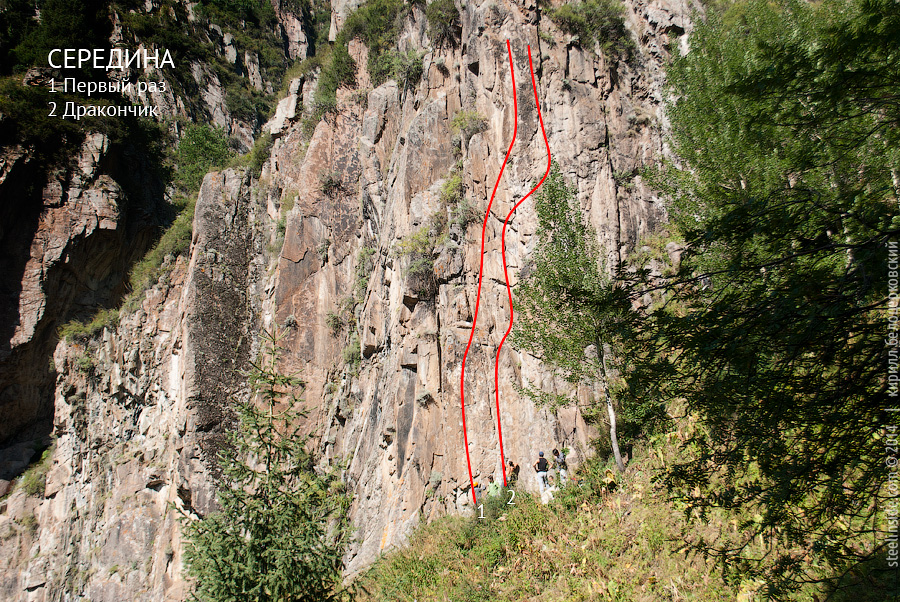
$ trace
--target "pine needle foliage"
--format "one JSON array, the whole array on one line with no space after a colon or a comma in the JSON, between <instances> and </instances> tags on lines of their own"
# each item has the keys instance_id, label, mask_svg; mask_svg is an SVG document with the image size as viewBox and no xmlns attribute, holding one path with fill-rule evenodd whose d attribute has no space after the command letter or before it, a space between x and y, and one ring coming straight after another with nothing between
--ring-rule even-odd
<instances>
[{"instance_id":1,"label":"pine needle foliage","mask_svg":"<svg viewBox=\"0 0 900 602\"><path fill-rule=\"evenodd\" d=\"M733 578L760 578L769 599L787 600L805 583L851 575L864 563L885 554L890 535L885 508L897 500L889 466L897 457L887 443L900 429L896 414L890 414L888 368L898 345L888 326L889 244L900 245L897 175L900 171L900 15L894 0L829 0L818 3L785 0L738 3L724 18L714 14L693 33L690 52L678 58L669 70L672 147L679 159L657 176L656 183L670 199L670 214L687 247L678 273L660 288L686 312L657 311L645 322L641 336L661 352L637 364L629 390L635 395L682 403L701 423L683 444L683 458L669 466L663 481L698 525L717 511L732 514L743 538L728 545L709 537L696 547L718 559ZM760 554L749 550L757 540L771 544Z\"/></svg>"},{"instance_id":2,"label":"pine needle foliage","mask_svg":"<svg viewBox=\"0 0 900 602\"><path fill-rule=\"evenodd\" d=\"M332 474L318 474L314 468L313 458L306 448L308 439L298 433L303 413L297 409L300 400L295 393L304 384L299 379L281 374L277 369L277 336L265 334L268 348L259 362L254 365L248 378L257 399L237 405L240 426L231 438L231 446L219 455L225 481L216 496L221 510L198 520L186 520L184 531L186 542L186 570L194 585L193 598L206 602L327 602L347 599L347 593L340 585L341 560L348 533L345 520L349 500L339 480Z\"/></svg>"}]
</instances>

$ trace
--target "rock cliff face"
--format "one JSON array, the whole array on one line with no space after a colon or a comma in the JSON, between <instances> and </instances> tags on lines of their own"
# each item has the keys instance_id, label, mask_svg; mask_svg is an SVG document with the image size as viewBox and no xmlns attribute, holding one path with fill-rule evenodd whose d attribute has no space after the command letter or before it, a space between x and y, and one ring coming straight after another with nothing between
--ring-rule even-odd
<instances>
[{"instance_id":1,"label":"rock cliff face","mask_svg":"<svg viewBox=\"0 0 900 602\"><path fill-rule=\"evenodd\" d=\"M402 544L417 523L448 513L472 513L460 413L460 369L475 306L481 219L512 134L514 117L506 40L512 43L519 109L518 136L487 222L482 295L476 334L466 365L466 411L470 454L476 479L500 474L492 363L510 315L501 266L500 233L506 213L543 173L546 158L531 87L526 46L531 46L551 155L578 195L611 260L616 260L665 217L664 207L636 174L663 154L661 102L662 70L669 45L683 43L690 26L687 4L627 0L627 24L639 47L631 65L612 61L597 48L581 48L526 2L466 2L458 46L432 50L422 9L416 8L400 39L400 48L426 49L423 80L412 90L390 82L372 90L366 74L366 49L354 41L350 49L359 66L358 90L339 89L339 111L319 123L307 144L299 118L316 82L297 80L269 128L277 139L259 179L235 170L208 174L198 199L190 260L179 259L170 279L149 291L139 310L89 344L60 343L53 356L54 404L25 424L52 417L56 440L43 497L28 496L21 486L0 505L0 593L8 600L184 600L179 516L202 515L213 509L216 479L215 455L232 423L231 400L247 393L240 374L257 352L260 328L277 328L285 334L284 370L298 372L307 382L308 430L324 463L340 463L354 499L352 513L357 535L347 554L347 575L358 573L389 547ZM537 488L528 466L539 449L568 446L576 464L589 453L588 442L596 434L574 406L554 413L536 407L518 391L527 386L565 391L544 365L506 343L500 362L501 417L506 455L521 464L524 487ZM400 244L441 211L441 186L458 169L467 199L481 215L466 227L454 223L435 249L436 285L424 292L412 278ZM507 231L507 259L512 277L527 264L536 224L532 203L525 201ZM456 148L449 122L462 109L483 116L486 127ZM84 206L82 230L103 228L114 219L100 200ZM29 157L11 155L0 163L0 177L27 166ZM333 3L333 25L338 27L350 9L338 0ZM104 142L91 137L81 152L86 157ZM589 400L592 390L570 391L575 401Z\"/></svg>"},{"instance_id":2,"label":"rock cliff face","mask_svg":"<svg viewBox=\"0 0 900 602\"><path fill-rule=\"evenodd\" d=\"M164 210L162 182L134 149L121 145L111 150L108 138L101 134L88 135L70 164L49 168L30 151L20 148L6 148L0 161L0 196L6 201L0 209L0 259L5 291L0 292L0 406L4 420L0 424L0 444L15 443L49 433L53 421L52 392L54 385L54 371L47 361L56 343L55 328L70 317L92 311L121 295L123 278L128 266L145 250ZM8 479L6 468L0 465L0 479Z\"/></svg>"},{"instance_id":3,"label":"rock cliff face","mask_svg":"<svg viewBox=\"0 0 900 602\"><path fill-rule=\"evenodd\" d=\"M163 179L154 160L136 144L113 142L103 134L93 133L65 160L47 157L48 152L18 145L0 148L0 230L0 411L5 419L0 424L0 448L40 439L52 430L54 374L49 359L57 342L56 329L72 317L85 318L101 307L114 306L125 291L126 270L143 254L172 209L167 206ZM149 93L132 86L131 102L156 107L168 121L197 119L223 128L236 147L251 148L258 123L232 115L228 95L211 62L193 58L180 46L173 51L189 82L151 66L109 72L110 78L125 82L169 80L164 93L154 86ZM138 17L170 26L169 34L191 31L205 47L233 68L235 81L245 77L254 88L271 92L272 82L264 81L256 53L245 50L238 61L238 43L216 23L197 18L194 2L161 3L148 0ZM294 12L277 1L274 6L287 57L306 57L307 39ZM110 42L136 50L151 49L151 45L126 24L126 18L137 15L109 9L113 26ZM28 458L30 446L7 455L0 450L0 481L8 480ZM52 75L35 68L25 76L27 85L46 85Z\"/></svg>"},{"instance_id":4,"label":"rock cliff face","mask_svg":"<svg viewBox=\"0 0 900 602\"><path fill-rule=\"evenodd\" d=\"M168 284L152 289L137 312L122 319L116 330L86 344L61 343L53 356L57 378L54 421L56 440L42 501L17 490L4 503L0 523L0 547L5 558L0 587L4 599L62 600L66 599L117 600L182 600L185 596L180 572L179 517L214 509L215 469L212 462L230 423L229 398L243 393L240 377L253 348L253 336L265 267L256 258L264 256L258 207L247 176L231 172L207 176L196 206L193 257L177 266Z\"/></svg>"},{"instance_id":5,"label":"rock cliff face","mask_svg":"<svg viewBox=\"0 0 900 602\"><path fill-rule=\"evenodd\" d=\"M660 201L642 184L638 171L662 155L661 87L666 45L678 42L689 27L685 8L654 2L629 5L628 25L641 43L636 67L612 63L595 49L579 49L546 19L538 21L535 4L467 4L462 16L462 39L458 48L425 54L423 84L406 92L390 82L368 93L365 108L354 104L348 91L339 116L321 123L299 162L300 132L288 129L275 146L267 174L275 197L297 194L276 276L273 323L297 322L289 332L290 356L286 364L308 378L307 400L318 419L311 427L325 456L350 462L346 473L355 495L353 510L358 537L348 554L348 573L359 571L388 547L401 542L418 522L449 512L472 512L459 406L461 362L473 316L478 272L481 217L464 230L451 226L449 241L435 249L439 288L432 298L417 294L398 246L441 209L440 190L457 162L449 122L461 110L478 112L488 125L464 145L461 171L466 196L482 215L513 131L513 100L505 40L511 41L516 73L519 120L517 141L496 197L486 231L484 281L475 339L467 361L466 406L469 448L476 480L501 473L494 401L493 360L509 316L500 252L501 227L509 209L542 175L546 160L528 73L527 45L531 44L551 153L568 181L577 185L582 205L601 238L611 263L666 216ZM500 361L501 418L506 455L527 468L541 449L569 446L577 463L588 452L588 440L595 435L574 407L554 414L537 408L518 391L533 384L551 392L560 385L539 361L506 345ZM537 222L528 201L517 213L507 235L507 259L512 275L526 263ZM326 317L338 315L357 284L359 260L373 253L371 262L361 270L369 281L355 318L358 330L334 335ZM424 19L417 13L401 40L401 47L429 48ZM364 360L359 368L345 368L339 350L357 335ZM322 177L339 178L338 194L325 194ZM523 470L524 485L535 490L532 470ZM364 49L350 47L358 62L365 62ZM581 402L591 397L591 390L572 392Z\"/></svg>"}]
</instances>

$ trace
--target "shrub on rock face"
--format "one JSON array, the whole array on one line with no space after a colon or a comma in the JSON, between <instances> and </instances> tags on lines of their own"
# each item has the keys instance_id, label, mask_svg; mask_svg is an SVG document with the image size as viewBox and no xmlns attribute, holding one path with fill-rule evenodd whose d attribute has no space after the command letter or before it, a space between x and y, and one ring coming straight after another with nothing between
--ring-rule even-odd
<instances>
[{"instance_id":1,"label":"shrub on rock face","mask_svg":"<svg viewBox=\"0 0 900 602\"><path fill-rule=\"evenodd\" d=\"M406 271L410 289L422 297L432 297L437 291L437 283L434 272L434 258L435 248L443 235L443 228L437 224L429 224L421 227L399 244L400 255L408 261Z\"/></svg>"},{"instance_id":2,"label":"shrub on rock face","mask_svg":"<svg viewBox=\"0 0 900 602\"><path fill-rule=\"evenodd\" d=\"M462 199L463 189L462 175L454 171L447 179L441 189L441 200L442 204L453 204L458 202Z\"/></svg>"},{"instance_id":3,"label":"shrub on rock face","mask_svg":"<svg viewBox=\"0 0 900 602\"><path fill-rule=\"evenodd\" d=\"M207 172L216 167L226 165L232 156L227 137L223 130L203 125L192 124L187 126L175 152L174 159L175 164L174 177L175 182L188 196L192 196L200 187Z\"/></svg>"},{"instance_id":4,"label":"shrub on rock face","mask_svg":"<svg viewBox=\"0 0 900 602\"><path fill-rule=\"evenodd\" d=\"M402 0L370 0L349 14L327 58L321 59L321 73L314 101L315 108L311 117L311 123L306 129L309 135L312 131L312 125L328 114L337 111L336 91L343 86L351 86L355 83L356 65L349 53L349 43L355 39L363 43L368 50L368 64L371 77L376 86L390 79L396 79L401 88L409 88L418 83L422 73L422 58L414 51L400 52L394 49L402 27L410 11L410 7ZM308 68L313 69L318 65L310 63Z\"/></svg>"},{"instance_id":5,"label":"shrub on rock face","mask_svg":"<svg viewBox=\"0 0 900 602\"><path fill-rule=\"evenodd\" d=\"M435 0L426 7L426 17L428 21L428 34L435 46L440 47L446 45L455 45L460 29L460 14L453 0Z\"/></svg>"},{"instance_id":6,"label":"shrub on rock face","mask_svg":"<svg viewBox=\"0 0 900 602\"><path fill-rule=\"evenodd\" d=\"M634 50L634 43L625 25L624 16L624 8L619 0L586 0L582 2L570 3L549 11L549 18L565 32L578 37L579 44L585 48L589 48L596 42L600 43L602 51L615 57L629 59Z\"/></svg>"},{"instance_id":7,"label":"shrub on rock face","mask_svg":"<svg viewBox=\"0 0 900 602\"><path fill-rule=\"evenodd\" d=\"M339 313L332 311L326 317L326 324L331 332L332 336L338 337L344 328L344 322Z\"/></svg>"},{"instance_id":8,"label":"shrub on rock face","mask_svg":"<svg viewBox=\"0 0 900 602\"><path fill-rule=\"evenodd\" d=\"M369 69L373 85L378 86L390 79L395 80L401 90L413 88L420 81L423 71L423 65L422 56L414 50L403 52L388 50L369 63Z\"/></svg>"},{"instance_id":9,"label":"shrub on rock face","mask_svg":"<svg viewBox=\"0 0 900 602\"><path fill-rule=\"evenodd\" d=\"M342 351L342 360L347 366L354 367L360 363L362 359L360 342L358 336L354 333L351 337L349 343Z\"/></svg>"},{"instance_id":10,"label":"shrub on rock face","mask_svg":"<svg viewBox=\"0 0 900 602\"><path fill-rule=\"evenodd\" d=\"M357 67L355 62L351 56L346 42L339 41L329 54L322 67L313 102L313 121L317 122L326 115L336 112L337 108L337 91L340 87L355 85Z\"/></svg>"},{"instance_id":11,"label":"shrub on rock face","mask_svg":"<svg viewBox=\"0 0 900 602\"><path fill-rule=\"evenodd\" d=\"M454 137L454 142L468 144L469 140L476 134L487 130L487 122L485 118L476 111L461 111L452 118L450 126Z\"/></svg>"}]
</instances>

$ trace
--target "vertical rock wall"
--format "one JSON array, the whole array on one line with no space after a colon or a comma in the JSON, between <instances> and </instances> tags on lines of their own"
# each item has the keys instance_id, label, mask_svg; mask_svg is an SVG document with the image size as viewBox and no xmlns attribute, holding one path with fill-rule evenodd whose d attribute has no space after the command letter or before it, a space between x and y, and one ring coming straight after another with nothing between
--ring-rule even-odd
<instances>
[{"instance_id":1,"label":"vertical rock wall","mask_svg":"<svg viewBox=\"0 0 900 602\"><path fill-rule=\"evenodd\" d=\"M123 317L118 327L87 343L60 343L53 358L57 377L54 424L55 441L44 493L38 500L21 487L0 504L0 597L6 600L48 601L89 599L97 602L181 600L187 598L182 573L179 521L215 510L216 455L233 423L232 400L247 394L242 376L256 344L256 322L265 274L263 233L267 231L247 174L230 172L208 174L197 201L191 261L178 260L166 281L150 291L137 313Z\"/></svg>"},{"instance_id":2,"label":"vertical rock wall","mask_svg":"<svg viewBox=\"0 0 900 602\"><path fill-rule=\"evenodd\" d=\"M0 448L48 434L52 426L54 374L48 360L57 341L55 329L72 316L84 316L121 295L126 268L146 249L165 209L161 181L135 149L120 145L112 150L107 136L97 133L88 135L69 164L51 168L30 150L15 148L0 151L0 198L4 198L0 231L0 408L4 420L0 424ZM9 479L7 468L0 459L0 479Z\"/></svg>"},{"instance_id":3,"label":"vertical rock wall","mask_svg":"<svg viewBox=\"0 0 900 602\"><path fill-rule=\"evenodd\" d=\"M668 46L684 42L689 6L661 0L626 2L628 26L639 45L633 64L614 63L596 48L579 48L526 1L466 2L458 46L425 52L423 81L411 91L389 82L373 90L365 75L366 49L354 42L350 50L360 67L359 90L339 90L339 112L319 123L307 144L296 118L312 97L314 81L297 82L273 132L277 141L259 179L232 170L207 176L198 201L190 261L179 260L168 279L148 293L139 311L90 344L61 344L54 355L56 443L43 497L29 496L20 488L0 504L0 597L11 600L184 600L179 518L213 511L217 473L213 458L230 427L232 399L247 394L240 374L256 353L259 328L279 328L285 333L284 370L297 372L307 381L308 431L323 463L340 463L354 499L351 516L358 533L347 555L347 574L356 574L391 546L401 545L417 523L446 513L472 513L460 415L460 368L473 317L479 260L480 220L464 229L454 224L436 249L437 285L433 295L418 292L399 245L441 210L440 189L459 161L466 197L482 216L512 134L514 116L505 40L512 42L519 108L518 135L486 228L483 286L475 338L466 364L466 412L472 468L477 479L500 474L492 361L509 316L500 257L500 233L507 211L542 176L546 160L531 89L526 46L532 47L543 114L553 156L599 234L608 259L615 260L666 217L664 207L636 174L663 154L661 84ZM569 391L536 359L506 344L500 360L501 419L507 456L522 465L522 486L536 488L529 466L538 450L569 446L575 463L587 456L593 432L574 406L554 413L537 407L518 392L528 385L569 393L577 403L593 398L590 390ZM514 282L534 246L534 204L525 202L507 231L507 259ZM477 111L488 125L455 151L449 123L460 110ZM400 40L401 48L430 49L423 12L417 7ZM27 165L26 155L0 162L0 175ZM333 12L345 16L349 9L336 0ZM284 219L283 245L275 224Z\"/></svg>"},{"instance_id":4,"label":"vertical rock wall","mask_svg":"<svg viewBox=\"0 0 900 602\"><path fill-rule=\"evenodd\" d=\"M467 360L466 407L469 447L475 479L501 478L492 362L509 317L500 253L500 233L507 211L542 176L546 161L528 70L527 45L531 45L551 151L565 178L576 187L586 215L600 235L608 262L615 262L666 217L661 202L642 182L638 171L663 155L662 70L669 45L679 43L689 28L687 6L656 2L627 3L628 25L639 45L633 63L613 62L596 48L580 48L545 18L540 21L534 3L479 2L465 4L459 45L425 53L423 81L413 90L401 90L392 81L371 91L361 78L358 92L340 90L340 114L321 122L307 148L298 127L281 129L267 173L272 208L296 197L276 275L274 306L264 319L271 324L292 324L286 368L298 371L308 380L307 402L313 411L309 427L327 459L349 463L346 474L355 496L353 514L358 537L348 553L348 573L359 571L390 546L402 543L416 523L447 513L472 512L460 412L460 369L476 303L481 219L464 230L452 225L448 240L435 250L439 286L434 297L421 297L409 279L400 244L442 209L439 191L460 157L466 196L482 216L513 131L514 112L505 40L512 42L520 117L517 140L491 210L486 232L483 288L475 339ZM500 359L501 416L506 455L522 465L524 486L537 488L529 467L539 449L568 446L576 463L589 454L589 441L594 435L575 406L555 413L537 408L519 392L529 386L566 392L582 403L597 394L589 390L567 391L539 361L506 345ZM536 219L528 201L516 214L507 234L507 259L513 280L532 250ZM462 109L483 115L488 127L463 145L461 158L455 151L449 122ZM418 9L401 37L400 48L429 48L424 16ZM356 366L341 351L354 349L356 337L364 360ZM361 271L368 284L361 297L355 290L360 280L359 261L374 258ZM365 49L351 43L351 53L360 65L366 63ZM323 185L324 178L340 180L337 192ZM360 297L352 319L345 308ZM327 316L345 323L331 330ZM335 4L338 18L350 8Z\"/></svg>"}]
</instances>

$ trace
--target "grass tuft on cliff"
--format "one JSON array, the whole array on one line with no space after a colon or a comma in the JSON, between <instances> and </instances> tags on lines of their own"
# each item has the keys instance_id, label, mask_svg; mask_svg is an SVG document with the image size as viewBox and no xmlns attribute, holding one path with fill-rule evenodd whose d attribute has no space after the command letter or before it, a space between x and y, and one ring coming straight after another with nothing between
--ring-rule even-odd
<instances>
[{"instance_id":1,"label":"grass tuft on cliff","mask_svg":"<svg viewBox=\"0 0 900 602\"><path fill-rule=\"evenodd\" d=\"M27 471L23 474L20 480L20 485L27 495L35 497L43 497L45 492L47 475L52 467L52 457L55 450L55 444L43 450L38 461L29 467Z\"/></svg>"},{"instance_id":2,"label":"grass tuft on cliff","mask_svg":"<svg viewBox=\"0 0 900 602\"><path fill-rule=\"evenodd\" d=\"M100 309L90 320L84 321L76 320L72 320L59 327L58 334L61 339L72 341L85 341L100 333L106 327L114 326L118 322L119 314L119 309Z\"/></svg>"},{"instance_id":3,"label":"grass tuft on cliff","mask_svg":"<svg viewBox=\"0 0 900 602\"><path fill-rule=\"evenodd\" d=\"M189 250L192 237L192 230L195 204L195 200L191 196L190 200L182 199L186 203L171 226L166 230L153 248L138 262L132 267L129 277L132 289L123 306L124 311L132 311L136 309L144 292L160 280L162 276L168 273L174 265L175 258Z\"/></svg>"}]
</instances>

